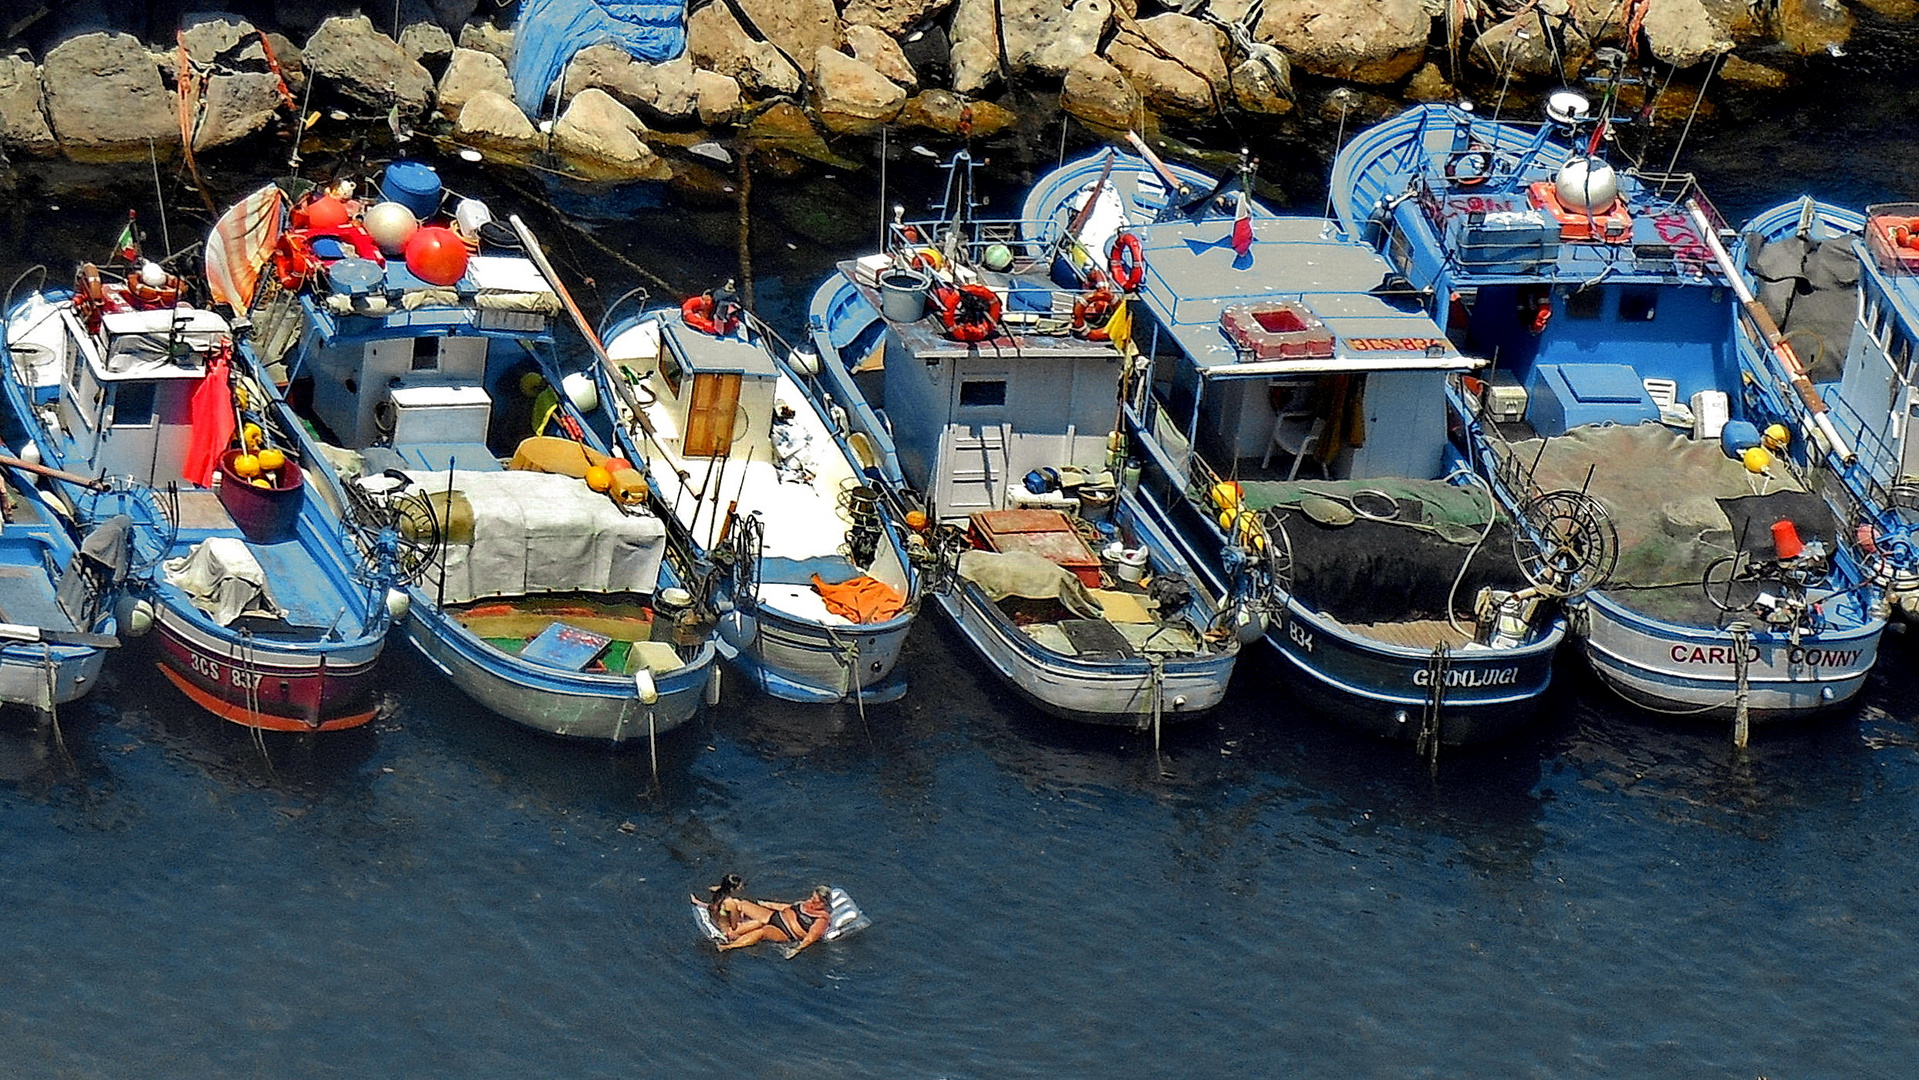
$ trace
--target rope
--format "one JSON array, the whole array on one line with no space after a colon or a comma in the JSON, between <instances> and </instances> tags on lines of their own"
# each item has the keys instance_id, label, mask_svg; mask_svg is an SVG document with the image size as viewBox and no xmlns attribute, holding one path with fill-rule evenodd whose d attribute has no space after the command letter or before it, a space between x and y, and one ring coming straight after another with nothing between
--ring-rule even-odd
<instances>
[{"instance_id":1,"label":"rope","mask_svg":"<svg viewBox=\"0 0 1919 1080\"><path fill-rule=\"evenodd\" d=\"M1490 513L1485 528L1465 557L1448 593L1447 602L1447 615L1449 623L1455 631L1470 637L1469 633L1462 628L1456 616L1456 600L1459 589L1472 561L1490 534L1497 519L1496 513ZM1494 505L1492 492L1489 484L1475 473L1463 469L1457 471L1486 487L1490 505Z\"/></svg>"},{"instance_id":2,"label":"rope","mask_svg":"<svg viewBox=\"0 0 1919 1080\"><path fill-rule=\"evenodd\" d=\"M1148 658L1150 676L1152 685L1151 708L1151 717L1154 750L1156 757L1160 751L1162 738L1164 701L1164 660L1159 654L1150 654Z\"/></svg>"},{"instance_id":3,"label":"rope","mask_svg":"<svg viewBox=\"0 0 1919 1080\"><path fill-rule=\"evenodd\" d=\"M1748 707L1749 690L1748 673L1748 651L1750 628L1745 622L1736 622L1730 625L1735 651L1734 663L1736 688L1734 699L1734 747L1743 750L1748 745L1750 730Z\"/></svg>"},{"instance_id":4,"label":"rope","mask_svg":"<svg viewBox=\"0 0 1919 1080\"><path fill-rule=\"evenodd\" d=\"M1428 660L1427 669L1430 676L1429 692L1422 717L1421 727L1416 745L1416 753L1427 759L1431 775L1437 776L1442 727L1441 713L1445 676L1451 670L1450 651L1445 643L1435 646Z\"/></svg>"},{"instance_id":5,"label":"rope","mask_svg":"<svg viewBox=\"0 0 1919 1080\"><path fill-rule=\"evenodd\" d=\"M43 661L46 679L47 699L46 709L56 746L63 760L72 766L72 757L65 743L59 720L57 704L57 674L49 643L42 641Z\"/></svg>"}]
</instances>

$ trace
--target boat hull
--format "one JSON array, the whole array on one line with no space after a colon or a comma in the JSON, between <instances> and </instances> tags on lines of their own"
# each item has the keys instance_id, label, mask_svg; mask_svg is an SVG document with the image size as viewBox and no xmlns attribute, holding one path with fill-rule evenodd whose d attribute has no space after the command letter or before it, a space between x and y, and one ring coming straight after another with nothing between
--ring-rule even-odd
<instances>
[{"instance_id":1,"label":"boat hull","mask_svg":"<svg viewBox=\"0 0 1919 1080\"><path fill-rule=\"evenodd\" d=\"M194 625L192 619L162 602L155 621L159 670L188 698L220 718L249 727L288 732L331 731L364 725L374 717L379 698L374 671L384 638L361 639L336 648L286 647L267 639L211 634Z\"/></svg>"},{"instance_id":2,"label":"boat hull","mask_svg":"<svg viewBox=\"0 0 1919 1080\"><path fill-rule=\"evenodd\" d=\"M1600 595L1589 597L1580 613L1582 651L1601 681L1625 700L1650 711L1707 719L1733 717L1739 687L1732 634L1675 626L1637 616ZM1786 720L1845 703L1859 692L1876 658L1884 621L1876 620L1841 631L1801 635L1797 644L1784 635L1754 630L1748 642L1746 697L1749 719L1754 722Z\"/></svg>"},{"instance_id":3,"label":"boat hull","mask_svg":"<svg viewBox=\"0 0 1919 1080\"><path fill-rule=\"evenodd\" d=\"M935 598L973 651L1024 697L1048 713L1075 721L1151 731L1157 718L1161 724L1175 723L1214 707L1224 698L1237 655L1233 651L1197 658L1171 658L1163 664L1156 691L1153 667L1144 659L1090 663L1043 649L989 609L990 603L974 588L943 589Z\"/></svg>"},{"instance_id":4,"label":"boat hull","mask_svg":"<svg viewBox=\"0 0 1919 1080\"><path fill-rule=\"evenodd\" d=\"M104 651L89 647L58 646L44 647L32 644L18 644L0 650L0 703L24 705L44 710L76 700L91 691L98 680L104 661Z\"/></svg>"},{"instance_id":5,"label":"boat hull","mask_svg":"<svg viewBox=\"0 0 1919 1080\"><path fill-rule=\"evenodd\" d=\"M763 604L750 613L737 609L722 616L718 625L722 655L736 664L754 684L771 697L800 702L823 703L858 699L871 704L898 700L907 691L904 678L893 674L912 620L910 613L879 624L833 626L789 617Z\"/></svg>"},{"instance_id":6,"label":"boat hull","mask_svg":"<svg viewBox=\"0 0 1919 1080\"><path fill-rule=\"evenodd\" d=\"M713 676L715 649L708 639L684 667L654 677L659 699L650 706L639 700L633 677L570 672L528 663L487 646L441 610L432 608L418 594L405 633L414 647L464 693L486 708L517 724L553 735L621 744L633 739L648 740L682 725L699 714Z\"/></svg>"}]
</instances>

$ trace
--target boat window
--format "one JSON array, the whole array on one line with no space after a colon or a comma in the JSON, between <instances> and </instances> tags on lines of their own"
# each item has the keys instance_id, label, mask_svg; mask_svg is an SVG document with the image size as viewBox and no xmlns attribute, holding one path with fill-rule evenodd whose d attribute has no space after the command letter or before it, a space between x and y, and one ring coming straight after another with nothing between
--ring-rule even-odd
<instances>
[{"instance_id":1,"label":"boat window","mask_svg":"<svg viewBox=\"0 0 1919 1080\"><path fill-rule=\"evenodd\" d=\"M428 371L437 370L440 365L440 339L436 337L423 337L415 340L411 366L412 371Z\"/></svg>"},{"instance_id":2,"label":"boat window","mask_svg":"<svg viewBox=\"0 0 1919 1080\"><path fill-rule=\"evenodd\" d=\"M1868 314L1870 319L1869 330L1871 337L1883 347L1887 344L1888 338L1889 321L1888 312L1885 306L1875 300L1868 306Z\"/></svg>"},{"instance_id":3,"label":"boat window","mask_svg":"<svg viewBox=\"0 0 1919 1080\"><path fill-rule=\"evenodd\" d=\"M1606 291L1602 288L1575 288L1566 294L1563 307L1564 313L1568 318L1589 320L1599 318L1603 310L1603 301Z\"/></svg>"},{"instance_id":4,"label":"boat window","mask_svg":"<svg viewBox=\"0 0 1919 1080\"><path fill-rule=\"evenodd\" d=\"M998 380L970 380L962 381L959 392L959 404L961 408L978 407L998 407L1006 405L1007 383L1003 378Z\"/></svg>"},{"instance_id":5,"label":"boat window","mask_svg":"<svg viewBox=\"0 0 1919 1080\"><path fill-rule=\"evenodd\" d=\"M1639 289L1622 290L1620 301L1619 316L1621 322L1630 322L1653 321L1656 313L1656 294L1653 290Z\"/></svg>"},{"instance_id":6,"label":"boat window","mask_svg":"<svg viewBox=\"0 0 1919 1080\"><path fill-rule=\"evenodd\" d=\"M114 396L113 425L119 427L149 426L153 421L156 386L153 382L140 381L120 384L116 389Z\"/></svg>"},{"instance_id":7,"label":"boat window","mask_svg":"<svg viewBox=\"0 0 1919 1080\"><path fill-rule=\"evenodd\" d=\"M1912 340L1903 333L1895 333L1889 350L1890 358L1893 368L1904 380L1911 381L1912 376L1911 365L1913 347Z\"/></svg>"},{"instance_id":8,"label":"boat window","mask_svg":"<svg viewBox=\"0 0 1919 1080\"><path fill-rule=\"evenodd\" d=\"M661 354L658 371L672 396L676 398L680 396L684 373L676 357L666 351Z\"/></svg>"}]
</instances>

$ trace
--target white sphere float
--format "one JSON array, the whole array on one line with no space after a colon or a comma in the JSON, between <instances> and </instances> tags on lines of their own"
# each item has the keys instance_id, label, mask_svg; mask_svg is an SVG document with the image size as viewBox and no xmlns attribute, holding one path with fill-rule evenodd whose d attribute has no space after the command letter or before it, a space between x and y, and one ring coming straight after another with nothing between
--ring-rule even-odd
<instances>
[{"instance_id":1,"label":"white sphere float","mask_svg":"<svg viewBox=\"0 0 1919 1080\"><path fill-rule=\"evenodd\" d=\"M591 376L583 372L575 372L562 378L562 389L570 403L583 414L591 413L598 408L599 400L597 388Z\"/></svg>"},{"instance_id":2,"label":"white sphere float","mask_svg":"<svg viewBox=\"0 0 1919 1080\"><path fill-rule=\"evenodd\" d=\"M1618 197L1618 185L1616 172L1611 166L1597 159L1587 158L1576 158L1563 165L1555 177L1555 193L1562 204L1571 209L1588 212L1601 211L1611 206Z\"/></svg>"},{"instance_id":3,"label":"white sphere float","mask_svg":"<svg viewBox=\"0 0 1919 1080\"><path fill-rule=\"evenodd\" d=\"M418 229L418 221L412 210L400 203L388 201L376 204L365 211L362 222L368 234L381 251L388 255L396 255L402 252L406 243Z\"/></svg>"}]
</instances>

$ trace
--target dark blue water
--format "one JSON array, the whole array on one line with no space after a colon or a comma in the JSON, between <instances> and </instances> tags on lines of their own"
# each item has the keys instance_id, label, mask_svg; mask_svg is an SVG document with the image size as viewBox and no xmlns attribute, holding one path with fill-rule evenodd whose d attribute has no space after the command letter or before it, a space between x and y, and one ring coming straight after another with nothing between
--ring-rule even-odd
<instances>
[{"instance_id":1,"label":"dark blue water","mask_svg":"<svg viewBox=\"0 0 1919 1080\"><path fill-rule=\"evenodd\" d=\"M995 684L946 629L918 626L904 662L914 689L898 706L817 708L767 702L729 682L723 707L663 741L657 780L647 758L527 734L477 709L398 644L387 659L388 710L367 730L264 744L191 710L134 649L114 656L108 686L60 714L60 739L26 715L0 714L0 1075L82 1077L826 1077L925 1078L1242 1076L1405 1077L1906 1077L1919 1057L1919 891L1912 867L1919 823L1919 701L1914 640L1892 637L1860 703L1817 723L1762 733L1742 755L1722 727L1668 727L1618 707L1570 661L1534 738L1442 758L1436 778L1404 748L1352 738L1300 710L1259 662L1245 664L1229 706L1151 742L1067 725L1037 715ZM1864 49L1853 79L1702 131L1684 158L1734 218L1806 189L1851 201L1912 194L1898 67ZM814 174L757 190L755 262L762 306L792 327L811 281L871 233L871 180ZM845 886L874 919L870 930L786 961L775 951L718 956L697 937L685 897L730 870L763 895L798 896L817 880ZM736 238L728 204L681 200L603 238L684 290L723 275ZM40 197L8 236L15 262L103 253L115 195ZM635 278L581 235L551 232L590 307Z\"/></svg>"}]
</instances>

